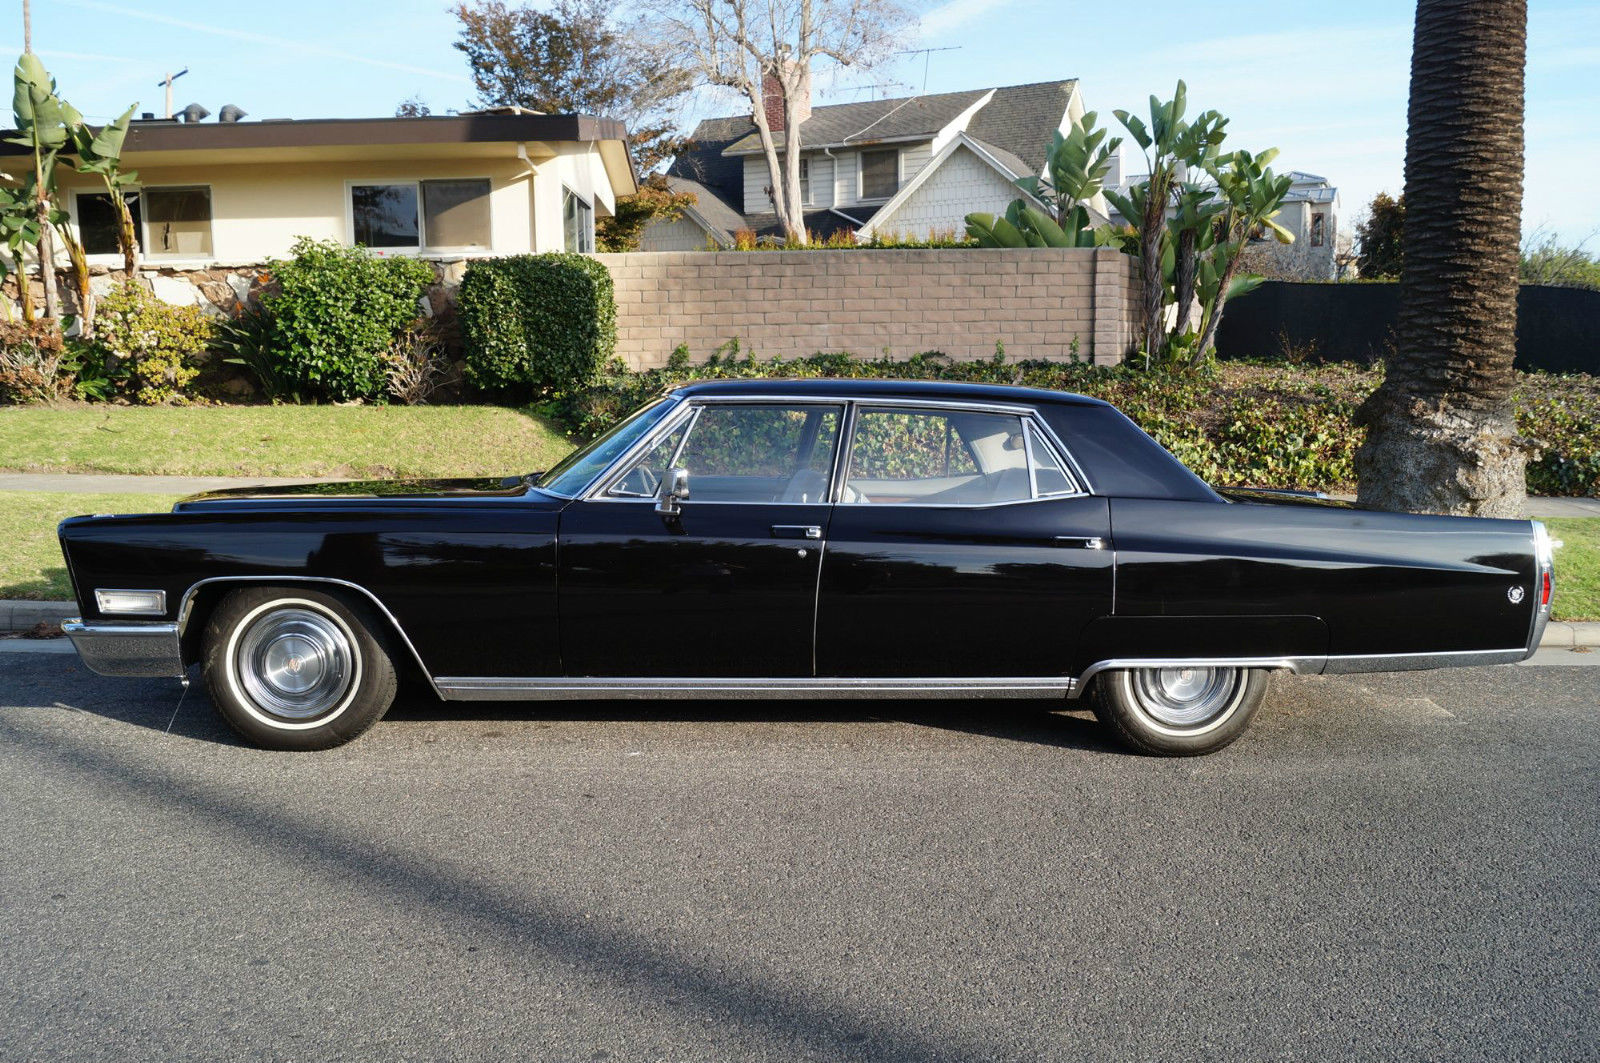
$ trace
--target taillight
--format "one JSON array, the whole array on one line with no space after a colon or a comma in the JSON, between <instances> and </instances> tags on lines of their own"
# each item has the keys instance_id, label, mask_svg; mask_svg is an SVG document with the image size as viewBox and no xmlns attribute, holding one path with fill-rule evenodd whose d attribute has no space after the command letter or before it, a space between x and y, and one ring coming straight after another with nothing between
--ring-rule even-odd
<instances>
[{"instance_id":1,"label":"taillight","mask_svg":"<svg viewBox=\"0 0 1600 1063\"><path fill-rule=\"evenodd\" d=\"M1540 601L1540 606L1549 606L1552 596L1552 575L1549 571L1543 572L1542 583L1542 587Z\"/></svg>"}]
</instances>

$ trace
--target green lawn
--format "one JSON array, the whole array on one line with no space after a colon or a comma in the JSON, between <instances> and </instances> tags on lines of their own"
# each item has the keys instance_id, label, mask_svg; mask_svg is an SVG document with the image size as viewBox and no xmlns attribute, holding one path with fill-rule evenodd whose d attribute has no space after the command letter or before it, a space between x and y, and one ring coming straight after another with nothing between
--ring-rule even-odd
<instances>
[{"instance_id":1,"label":"green lawn","mask_svg":"<svg viewBox=\"0 0 1600 1063\"><path fill-rule=\"evenodd\" d=\"M1555 552L1555 592L1552 606L1554 618L1568 620L1600 620L1600 518L1552 518L1544 520L1553 538L1563 541L1564 545Z\"/></svg>"},{"instance_id":2,"label":"green lawn","mask_svg":"<svg viewBox=\"0 0 1600 1063\"><path fill-rule=\"evenodd\" d=\"M111 495L0 491L0 540L9 547L0 557L0 598L69 599L71 594L55 534L56 524L65 517L85 513L130 513L167 511L175 499L170 496L143 494ZM1564 518L1545 520L1553 536L1565 543L1556 553L1556 590L1552 615L1559 620L1600 620L1600 518Z\"/></svg>"},{"instance_id":3,"label":"green lawn","mask_svg":"<svg viewBox=\"0 0 1600 1063\"><path fill-rule=\"evenodd\" d=\"M282 406L159 408L85 406L64 408L0 407L0 471L83 472L174 475L348 477L512 475L548 468L572 447L562 433L539 418L511 409L488 406L394 407L348 406Z\"/></svg>"},{"instance_id":4,"label":"green lawn","mask_svg":"<svg viewBox=\"0 0 1600 1063\"><path fill-rule=\"evenodd\" d=\"M151 494L98 494L0 491L0 540L8 547L0 557L0 599L71 600L72 594L56 534L56 525L66 517L91 513L141 513L168 511L176 497Z\"/></svg>"}]
</instances>

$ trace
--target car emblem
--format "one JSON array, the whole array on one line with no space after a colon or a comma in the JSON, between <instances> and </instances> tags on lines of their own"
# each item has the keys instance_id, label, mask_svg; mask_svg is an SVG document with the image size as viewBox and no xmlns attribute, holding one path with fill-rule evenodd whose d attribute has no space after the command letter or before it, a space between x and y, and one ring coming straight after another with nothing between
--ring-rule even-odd
<instances>
[{"instance_id":1,"label":"car emblem","mask_svg":"<svg viewBox=\"0 0 1600 1063\"><path fill-rule=\"evenodd\" d=\"M1522 586L1518 585L1509 588L1507 592L1507 597L1512 604L1520 604L1524 599L1525 595L1525 591Z\"/></svg>"}]
</instances>

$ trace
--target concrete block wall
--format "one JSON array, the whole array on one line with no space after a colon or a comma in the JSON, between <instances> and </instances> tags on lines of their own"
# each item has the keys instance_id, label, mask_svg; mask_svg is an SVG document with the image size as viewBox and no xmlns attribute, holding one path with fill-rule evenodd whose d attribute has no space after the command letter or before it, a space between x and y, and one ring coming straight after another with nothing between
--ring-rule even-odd
<instances>
[{"instance_id":1,"label":"concrete block wall","mask_svg":"<svg viewBox=\"0 0 1600 1063\"><path fill-rule=\"evenodd\" d=\"M841 250L746 252L659 252L597 255L615 279L619 330L618 354L637 370L661 366L678 344L686 344L697 362L733 338L758 358L801 358L821 351L900 359L934 349L960 361L993 357L996 341L1003 342L1009 359L1070 360L1075 338L1080 359L1113 365L1131 351L1135 336L1136 266L1130 257L1104 249L1017 249Z\"/></svg>"}]
</instances>

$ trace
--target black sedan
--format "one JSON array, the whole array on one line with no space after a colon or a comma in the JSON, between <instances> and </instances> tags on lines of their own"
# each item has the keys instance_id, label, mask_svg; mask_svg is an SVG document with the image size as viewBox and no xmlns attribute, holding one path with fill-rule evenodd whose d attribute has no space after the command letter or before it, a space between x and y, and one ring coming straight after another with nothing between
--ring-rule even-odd
<instances>
[{"instance_id":1,"label":"black sedan","mask_svg":"<svg viewBox=\"0 0 1600 1063\"><path fill-rule=\"evenodd\" d=\"M700 383L666 395L544 474L495 480L326 484L196 495L163 514L70 518L59 533L83 617L65 625L87 666L105 675L182 676L197 663L219 712L247 740L276 749L323 749L351 740L381 718L407 673L447 700L667 697L1090 696L1097 715L1134 749L1161 754L1209 753L1235 739L1264 697L1270 672L1331 673L1510 663L1530 656L1548 619L1552 584L1550 541L1539 522L1394 515L1288 494L1213 491L1109 404L1076 395L1027 389L928 382L791 380Z\"/></svg>"}]
</instances>

